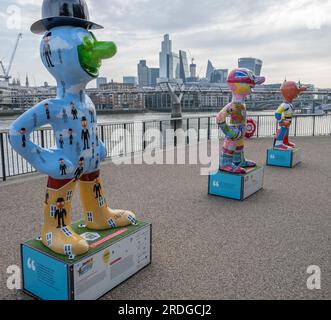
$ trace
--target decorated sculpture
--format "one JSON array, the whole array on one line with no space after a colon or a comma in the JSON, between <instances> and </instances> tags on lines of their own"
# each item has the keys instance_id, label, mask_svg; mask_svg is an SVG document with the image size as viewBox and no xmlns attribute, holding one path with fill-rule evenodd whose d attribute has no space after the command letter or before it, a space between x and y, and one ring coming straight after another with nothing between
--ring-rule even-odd
<instances>
[{"instance_id":1,"label":"decorated sculpture","mask_svg":"<svg viewBox=\"0 0 331 320\"><path fill-rule=\"evenodd\" d=\"M244 150L244 139L245 135L250 137L251 133L247 135L247 121L246 106L244 102L245 98L251 94L252 90L257 84L261 84L265 82L265 77L256 76L249 70L244 68L240 68L232 71L228 76L227 83L233 94L232 102L225 106L217 116L217 123L225 135L225 139L220 159L220 170L223 171L238 174L245 174L248 168L256 167L256 162L245 159ZM255 125L254 123L250 122L250 132ZM227 117L230 117L230 124L226 122Z\"/></svg>"},{"instance_id":2,"label":"decorated sculpture","mask_svg":"<svg viewBox=\"0 0 331 320\"><path fill-rule=\"evenodd\" d=\"M53 75L57 82L57 97L39 103L21 116L13 123L10 129L10 141L14 149L28 161L37 170L49 176L44 206L44 223L42 227L41 238L42 242L54 252L72 257L86 253L89 249L89 245L84 239L74 232L71 226L71 205L76 184L78 184L85 223L88 228L94 230L105 230L111 228L121 227L136 223L135 214L129 211L121 210L113 210L108 207L105 198L105 194L100 178L100 161L105 160L106 152L104 143L100 140L96 120L96 111L91 99L86 95L85 90L87 84L98 77L102 60L113 57L117 50L116 45L112 42L99 42L90 30L103 27L89 21L88 9L84 0L44 0L42 8L43 19L33 24L30 30L37 34L43 33L40 49L42 61L49 72ZM47 124L52 125L55 137L55 146L50 149L44 149L30 141L30 135L33 131Z\"/></svg>"},{"instance_id":3,"label":"decorated sculpture","mask_svg":"<svg viewBox=\"0 0 331 320\"><path fill-rule=\"evenodd\" d=\"M280 105L275 114L276 120L278 121L279 127L277 132L274 144L275 149L283 150L287 150L295 148L295 144L290 142L289 141L289 133L290 127L292 123L293 113L293 102L302 92L306 91L306 87L299 85L292 81L287 81L285 80L280 89L282 95L285 101Z\"/></svg>"}]
</instances>

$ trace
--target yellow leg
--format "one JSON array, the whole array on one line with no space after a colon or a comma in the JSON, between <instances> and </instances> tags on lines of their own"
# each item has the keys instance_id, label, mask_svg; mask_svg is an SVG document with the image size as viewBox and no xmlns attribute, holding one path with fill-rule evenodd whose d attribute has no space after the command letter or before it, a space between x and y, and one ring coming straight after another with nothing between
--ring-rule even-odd
<instances>
[{"instance_id":1,"label":"yellow leg","mask_svg":"<svg viewBox=\"0 0 331 320\"><path fill-rule=\"evenodd\" d=\"M70 226L71 222L71 203L75 187L75 182L71 181L58 189L47 188L47 192L44 207L44 223L42 227L41 238L42 236L42 242L53 251L59 254L70 256L72 257L86 253L89 249L89 245L84 239L74 232Z\"/></svg>"},{"instance_id":2,"label":"yellow leg","mask_svg":"<svg viewBox=\"0 0 331 320\"><path fill-rule=\"evenodd\" d=\"M122 210L113 210L108 207L106 202L104 190L100 178L98 176L94 176L92 181L85 181L83 176L79 183L79 188L81 201L84 213L86 227L93 230L105 230L113 228L122 227L127 226L132 224L136 224L136 217L134 213L130 211Z\"/></svg>"}]
</instances>

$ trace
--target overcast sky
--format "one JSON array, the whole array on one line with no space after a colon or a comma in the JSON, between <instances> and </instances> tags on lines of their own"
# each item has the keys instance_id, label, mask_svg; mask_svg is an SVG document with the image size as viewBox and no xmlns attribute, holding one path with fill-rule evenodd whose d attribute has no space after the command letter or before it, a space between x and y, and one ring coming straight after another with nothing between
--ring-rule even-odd
<instances>
[{"instance_id":1,"label":"overcast sky","mask_svg":"<svg viewBox=\"0 0 331 320\"><path fill-rule=\"evenodd\" d=\"M164 32L169 33L172 40L174 52L181 49L189 52L196 60L200 76L205 76L207 62L209 58L217 68L235 68L239 57L252 56L264 60L263 73L269 83L280 83L283 79L300 80L304 83L312 83L319 87L331 87L331 0L257 0L253 1L241 0L121 0L87 0L92 21L104 25L105 29L94 33L101 40L113 40L118 46L119 50L116 57L104 63L101 75L122 82L122 75L136 75L138 59L146 59L149 66L158 67L158 56ZM11 74L24 80L26 72L29 76L31 84L40 84L44 81L54 82L41 63L39 56L39 47L40 37L30 33L30 25L41 17L41 8L42 0L1 0L0 9L1 37L0 60L3 56L8 63L18 32L23 32L24 36L20 44ZM21 9L21 19L14 19L12 12L19 13Z\"/></svg>"}]
</instances>

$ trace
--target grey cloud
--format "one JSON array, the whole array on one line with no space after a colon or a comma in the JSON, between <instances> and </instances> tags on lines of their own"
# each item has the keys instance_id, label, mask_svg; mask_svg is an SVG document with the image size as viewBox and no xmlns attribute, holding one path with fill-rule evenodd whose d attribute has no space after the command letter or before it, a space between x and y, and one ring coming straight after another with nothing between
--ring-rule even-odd
<instances>
[{"instance_id":1,"label":"grey cloud","mask_svg":"<svg viewBox=\"0 0 331 320\"><path fill-rule=\"evenodd\" d=\"M170 0L166 1L160 0L139 0L128 1L114 0L112 1L104 0L98 1L89 1L94 10L92 15L95 19L100 17L107 25L126 30L134 30L160 32L176 32L197 27L202 27L222 22L223 20L234 19L243 23L257 14L261 14L268 8L268 4L273 4L277 1L270 0L244 1L238 0L228 1L206 0L202 1L196 0L187 1L179 0Z\"/></svg>"},{"instance_id":2,"label":"grey cloud","mask_svg":"<svg viewBox=\"0 0 331 320\"><path fill-rule=\"evenodd\" d=\"M96 32L97 37L104 40L114 40L120 48L117 56L103 64L102 75L121 81L123 75L135 75L137 62L142 58L147 59L150 66L158 65L158 54L163 33L169 33L173 41L174 50L182 49L189 50L195 58L202 76L205 71L207 59L211 59L218 68L231 68L236 66L237 59L241 56L256 56L264 60L264 70L267 74L269 82L274 81L278 82L285 74L324 86L331 87L328 78L331 70L328 63L331 47L329 36L331 27L326 25L311 31L296 19L294 24L281 28L273 25L278 18L278 12L289 14L290 23L293 11L308 7L312 2L304 0L293 1L283 0L258 0L254 1L236 0L229 1L215 0L110 0L88 0L92 20L105 26L104 30ZM22 5L25 14L24 25L24 38L19 49L13 72L35 74L38 83L44 80L52 81L38 58L40 37L29 34L29 27L32 22L40 18L40 5L32 5L29 0L29 5ZM0 57L6 54L13 45L16 31L1 29L0 37L6 44L6 50L0 49ZM4 6L11 1L1 1L0 12L4 11ZM315 0L321 4L326 4L326 0ZM292 9L286 9L290 4ZM30 57L27 65L27 56Z\"/></svg>"}]
</instances>

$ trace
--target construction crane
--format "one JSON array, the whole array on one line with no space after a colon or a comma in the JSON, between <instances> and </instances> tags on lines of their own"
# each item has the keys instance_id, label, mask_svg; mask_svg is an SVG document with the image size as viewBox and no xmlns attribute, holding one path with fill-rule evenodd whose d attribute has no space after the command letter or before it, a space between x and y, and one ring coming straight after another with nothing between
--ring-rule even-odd
<instances>
[{"instance_id":1,"label":"construction crane","mask_svg":"<svg viewBox=\"0 0 331 320\"><path fill-rule=\"evenodd\" d=\"M0 75L0 79L4 79L7 82L9 82L10 78L11 78L10 73L15 56L19 43L20 39L22 39L23 34L21 33L19 33L17 37L17 39L15 45L14 50L11 57L10 62L7 68L4 66L3 61L0 61L0 64L2 69L3 75Z\"/></svg>"}]
</instances>

